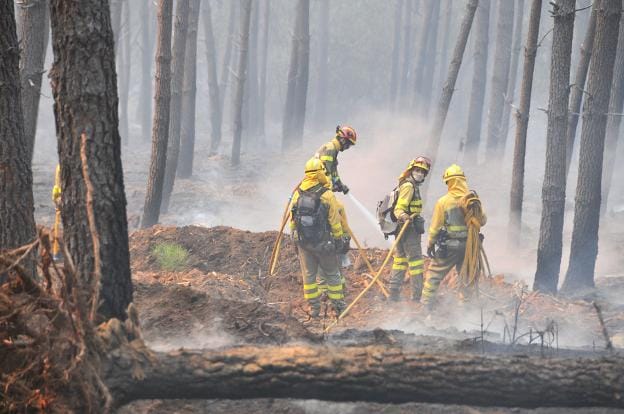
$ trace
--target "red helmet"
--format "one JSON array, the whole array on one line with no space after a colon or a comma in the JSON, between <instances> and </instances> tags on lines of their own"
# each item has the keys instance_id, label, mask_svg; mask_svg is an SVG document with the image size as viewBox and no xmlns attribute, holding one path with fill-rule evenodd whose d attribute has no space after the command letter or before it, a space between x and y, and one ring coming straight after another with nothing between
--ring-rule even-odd
<instances>
[{"instance_id":1,"label":"red helmet","mask_svg":"<svg viewBox=\"0 0 624 414\"><path fill-rule=\"evenodd\" d=\"M355 131L352 127L348 126L340 126L340 125L336 127L336 132L337 136L346 140L350 142L351 145L355 145L357 140L357 135Z\"/></svg>"}]
</instances>

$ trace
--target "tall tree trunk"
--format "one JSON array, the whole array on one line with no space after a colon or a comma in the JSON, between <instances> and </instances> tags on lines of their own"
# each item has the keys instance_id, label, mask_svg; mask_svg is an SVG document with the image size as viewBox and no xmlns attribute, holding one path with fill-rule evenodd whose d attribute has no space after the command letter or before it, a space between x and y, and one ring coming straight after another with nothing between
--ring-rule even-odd
<instances>
[{"instance_id":1,"label":"tall tree trunk","mask_svg":"<svg viewBox=\"0 0 624 414\"><path fill-rule=\"evenodd\" d=\"M241 8L240 25L238 66L236 72L236 78L237 80L232 108L233 112L232 118L233 122L233 141L231 159L231 164L236 167L240 162L241 139L242 129L242 115L243 97L247 66L248 59L247 58L250 28L251 12L252 5L250 0L241 0L240 6Z\"/></svg>"},{"instance_id":2,"label":"tall tree trunk","mask_svg":"<svg viewBox=\"0 0 624 414\"><path fill-rule=\"evenodd\" d=\"M407 99L408 83L411 64L412 44L412 12L414 0L405 0L405 4L403 28L403 56L401 68L401 73L398 94L398 109L403 112Z\"/></svg>"},{"instance_id":3,"label":"tall tree trunk","mask_svg":"<svg viewBox=\"0 0 624 414\"><path fill-rule=\"evenodd\" d=\"M310 45L309 18L310 0L300 0L299 10L301 23L298 27L299 31L298 37L300 42L298 64L298 71L295 96L295 113L293 123L293 134L292 138L293 142L296 146L301 147L303 143L303 134L305 123L308 85L309 81L309 65Z\"/></svg>"},{"instance_id":4,"label":"tall tree trunk","mask_svg":"<svg viewBox=\"0 0 624 414\"><path fill-rule=\"evenodd\" d=\"M609 108L610 115L608 119L607 124L605 143L605 163L603 176L601 212L603 215L606 210L614 172L622 116L620 115L624 109L624 23L621 19L620 23L618 41L618 47L614 72L614 76Z\"/></svg>"},{"instance_id":5,"label":"tall tree trunk","mask_svg":"<svg viewBox=\"0 0 624 414\"><path fill-rule=\"evenodd\" d=\"M171 195L173 191L178 163L180 143L181 117L182 92L184 81L184 66L186 54L186 42L188 31L189 9L189 0L178 0L175 13L172 54L172 74L171 97L170 115L169 136L164 180L163 187L163 193L161 207L161 212L165 213L168 211Z\"/></svg>"},{"instance_id":6,"label":"tall tree trunk","mask_svg":"<svg viewBox=\"0 0 624 414\"><path fill-rule=\"evenodd\" d=\"M442 37L442 42L440 54L440 62L438 66L439 69L435 71L436 75L436 79L434 83L435 86L433 100L437 102L439 100L441 89L440 87L443 82L444 71L448 64L448 59L450 44L451 25L453 20L453 8L454 0L447 0L444 15L444 23L440 28L441 32L437 35Z\"/></svg>"},{"instance_id":7,"label":"tall tree trunk","mask_svg":"<svg viewBox=\"0 0 624 414\"><path fill-rule=\"evenodd\" d=\"M467 42L473 22L475 13L479 3L479 0L468 0L454 49L446 80L443 89L435 114L426 153L435 161L437 158L437 154L442 133L458 75L462 62ZM426 196L426 191L428 187L423 187L424 199Z\"/></svg>"},{"instance_id":8,"label":"tall tree trunk","mask_svg":"<svg viewBox=\"0 0 624 414\"><path fill-rule=\"evenodd\" d=\"M216 154L221 140L222 128L222 105L220 97L220 90L218 82L217 63L217 52L214 38L210 2L204 2L203 9L203 13L204 29L206 41L206 55L208 78L208 91L210 106L211 131L210 154Z\"/></svg>"},{"instance_id":9,"label":"tall tree trunk","mask_svg":"<svg viewBox=\"0 0 624 414\"><path fill-rule=\"evenodd\" d=\"M510 212L508 230L509 241L514 245L518 245L520 240L522 215L522 207L524 191L524 180L526 145L527 133L531 100L533 80L541 15L542 0L533 0L531 4L529 24L525 48L523 74L521 86L519 107L515 114L516 120L515 142L513 160L511 189L510 194Z\"/></svg>"},{"instance_id":10,"label":"tall tree trunk","mask_svg":"<svg viewBox=\"0 0 624 414\"><path fill-rule=\"evenodd\" d=\"M116 58L119 55L120 45L119 41L121 33L121 28L123 5L124 0L110 0L110 6L111 22L113 34L115 54Z\"/></svg>"},{"instance_id":11,"label":"tall tree trunk","mask_svg":"<svg viewBox=\"0 0 624 414\"><path fill-rule=\"evenodd\" d=\"M551 58L550 94L548 112L548 124L546 142L546 160L542 191L542 209L537 259L537 266L533 288L548 293L556 293L558 285L562 250L562 236L564 219L566 178L565 173L565 155L569 92L570 71L572 44L574 29L575 7L575 0L557 0L553 6L554 25Z\"/></svg>"},{"instance_id":12,"label":"tall tree trunk","mask_svg":"<svg viewBox=\"0 0 624 414\"><path fill-rule=\"evenodd\" d=\"M579 116L588 71L592 52L595 34L597 11L602 0L594 0L591 14L584 40L581 46L580 57L575 75L575 80L571 87L571 92L569 106L566 149L566 177L569 172L572 157L574 149L574 143L576 139L576 135Z\"/></svg>"},{"instance_id":13,"label":"tall tree trunk","mask_svg":"<svg viewBox=\"0 0 624 414\"><path fill-rule=\"evenodd\" d=\"M129 93L131 70L131 15L130 0L123 1L123 13L121 30L122 34L120 40L124 43L119 45L118 51L120 51L120 63L119 72L120 76L119 111L120 134L124 145L127 145L129 140L129 132L128 109Z\"/></svg>"},{"instance_id":14,"label":"tall tree trunk","mask_svg":"<svg viewBox=\"0 0 624 414\"><path fill-rule=\"evenodd\" d=\"M197 35L200 6L200 0L190 0L189 19L189 24L186 47L186 54L185 58L182 106L181 121L181 130L180 161L177 176L181 178L189 178L192 174L195 143L196 101L196 88Z\"/></svg>"},{"instance_id":15,"label":"tall tree trunk","mask_svg":"<svg viewBox=\"0 0 624 414\"><path fill-rule=\"evenodd\" d=\"M321 0L320 6L319 23L319 38L318 42L319 46L318 81L316 96L315 111L315 122L317 126L323 126L326 119L329 73L329 35L330 31L329 18L330 20L329 0ZM393 53L392 72L391 76L395 76L394 94L391 89L391 96L396 96L396 85L398 73L398 59L399 53L397 41L397 33L400 38L400 15L399 22L394 31L395 40ZM402 4L403 0L398 0L398 4ZM397 5L397 9L402 6Z\"/></svg>"},{"instance_id":16,"label":"tall tree trunk","mask_svg":"<svg viewBox=\"0 0 624 414\"><path fill-rule=\"evenodd\" d=\"M416 82L418 83L419 99L416 104L417 113L424 117L428 117L430 108L433 89L434 74L437 69L436 63L437 57L437 40L440 15L440 0L433 2L433 9L429 19L429 23L427 26L425 61L418 64L425 69L417 74L421 78Z\"/></svg>"},{"instance_id":17,"label":"tall tree trunk","mask_svg":"<svg viewBox=\"0 0 624 414\"><path fill-rule=\"evenodd\" d=\"M294 145L292 138L294 125L295 105L297 86L297 81L300 53L299 54L300 43L297 37L299 32L298 29L301 23L300 19L301 15L300 10L301 0L298 0L295 10L295 21L291 46L289 68L287 80L287 90L286 94L284 114L282 122L282 151L291 149Z\"/></svg>"},{"instance_id":18,"label":"tall tree trunk","mask_svg":"<svg viewBox=\"0 0 624 414\"><path fill-rule=\"evenodd\" d=\"M412 108L419 114L422 107L423 93L423 84L425 71L433 71L433 68L430 67L431 63L429 59L428 50L429 40L432 32L431 27L434 23L434 13L436 9L439 11L439 1L427 1L423 13L422 23L419 28L420 32L417 44L417 54L413 79L413 91Z\"/></svg>"},{"instance_id":19,"label":"tall tree trunk","mask_svg":"<svg viewBox=\"0 0 624 414\"><path fill-rule=\"evenodd\" d=\"M501 132L501 154L504 154L508 137L510 119L511 107L514 100L519 62L522 46L522 26L524 14L524 0L517 0L516 7L514 29L514 34L510 66L509 80L505 97L505 103L503 110Z\"/></svg>"},{"instance_id":20,"label":"tall tree trunk","mask_svg":"<svg viewBox=\"0 0 624 414\"><path fill-rule=\"evenodd\" d=\"M247 122L243 124L248 136L252 139L247 142L256 141L257 133L258 93L258 55L259 33L259 19L260 13L259 2L255 2L255 6L252 2L252 12L250 25L249 44L247 70L244 105L243 112L245 116L245 108Z\"/></svg>"},{"instance_id":21,"label":"tall tree trunk","mask_svg":"<svg viewBox=\"0 0 624 414\"><path fill-rule=\"evenodd\" d=\"M120 137L118 130L118 103L113 34L108 3L97 0L51 0L50 10L54 59L51 77L54 100L63 193L62 202L62 215L65 241L76 269L87 289L81 291L87 296L85 300L102 319L116 318L125 320L127 307L132 301L132 287L129 259L126 205L121 158Z\"/></svg>"},{"instance_id":22,"label":"tall tree trunk","mask_svg":"<svg viewBox=\"0 0 624 414\"><path fill-rule=\"evenodd\" d=\"M502 149L501 127L503 111L509 76L514 15L514 5L515 1L511 0L500 1L498 7L496 41L490 92L487 131L487 143L486 160L494 162L500 160Z\"/></svg>"},{"instance_id":23,"label":"tall tree trunk","mask_svg":"<svg viewBox=\"0 0 624 414\"><path fill-rule=\"evenodd\" d=\"M151 158L144 209L141 225L144 228L152 226L158 223L162 198L163 184L165 171L169 126L171 91L171 41L173 0L159 0L158 7L158 33L156 59L155 91L154 102L154 110Z\"/></svg>"},{"instance_id":24,"label":"tall tree trunk","mask_svg":"<svg viewBox=\"0 0 624 414\"><path fill-rule=\"evenodd\" d=\"M263 144L266 131L265 133L266 101L267 66L267 64L269 37L270 9L270 0L264 0L263 17L262 42L262 46L260 50L260 56L261 58L259 66L260 75L259 84L259 100L258 123L258 133ZM319 74L323 69L322 63L319 68ZM319 86L319 94L320 92L320 84Z\"/></svg>"},{"instance_id":25,"label":"tall tree trunk","mask_svg":"<svg viewBox=\"0 0 624 414\"><path fill-rule=\"evenodd\" d=\"M593 287L595 264L598 251L598 236L601 196L601 186L605 133L608 111L618 39L618 28L622 6L621 0L603 1L597 12L596 29L587 89L588 96L583 106L583 123L582 128L578 179L576 193L574 219L569 266L562 290L568 294L580 289Z\"/></svg>"},{"instance_id":26,"label":"tall tree trunk","mask_svg":"<svg viewBox=\"0 0 624 414\"><path fill-rule=\"evenodd\" d=\"M226 93L229 83L230 73L231 69L230 65L233 64L232 59L233 42L237 24L236 19L239 2L237 1L230 1L228 32L221 69L221 74L219 87L220 95L220 107L223 111Z\"/></svg>"},{"instance_id":27,"label":"tall tree trunk","mask_svg":"<svg viewBox=\"0 0 624 414\"><path fill-rule=\"evenodd\" d=\"M34 215L33 184L31 165L32 143L25 137L22 109L19 64L20 52L17 35L13 1L0 2L0 193L0 251L16 248L31 242L36 236ZM33 261L27 265L34 271Z\"/></svg>"},{"instance_id":28,"label":"tall tree trunk","mask_svg":"<svg viewBox=\"0 0 624 414\"><path fill-rule=\"evenodd\" d=\"M20 71L22 108L24 120L24 138L27 143L27 159L32 160L36 133L42 80L42 75L44 71L44 66L49 37L49 17L47 0L24 0L16 3L17 20L18 30L17 34L20 47Z\"/></svg>"},{"instance_id":29,"label":"tall tree trunk","mask_svg":"<svg viewBox=\"0 0 624 414\"><path fill-rule=\"evenodd\" d=\"M152 106L152 72L153 46L151 38L151 24L152 16L148 1L142 1L140 10L142 23L141 24L141 80L139 102L137 118L141 121L142 141L147 143L150 139Z\"/></svg>"},{"instance_id":30,"label":"tall tree trunk","mask_svg":"<svg viewBox=\"0 0 624 414\"><path fill-rule=\"evenodd\" d=\"M476 164L482 129L483 113L486 87L489 33L490 0L481 0L477 10L475 31L473 37L474 60L472 84L469 109L465 153L467 163L472 165Z\"/></svg>"}]
</instances>

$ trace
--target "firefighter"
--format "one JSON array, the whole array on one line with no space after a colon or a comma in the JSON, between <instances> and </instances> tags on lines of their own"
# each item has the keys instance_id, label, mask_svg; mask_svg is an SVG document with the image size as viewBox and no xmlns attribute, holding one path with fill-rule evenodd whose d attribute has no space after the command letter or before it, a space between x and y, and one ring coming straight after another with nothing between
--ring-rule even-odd
<instances>
[{"instance_id":1,"label":"firefighter","mask_svg":"<svg viewBox=\"0 0 624 414\"><path fill-rule=\"evenodd\" d=\"M337 315L341 314L345 307L343 286L339 269L338 254L345 253L349 249L350 237L344 233L339 212L339 206L334 195L327 187L328 177L323 163L317 158L311 158L305 165L305 176L298 188L293 195L290 207L292 212L290 226L298 251L303 277L304 298L309 302L311 316L316 317L320 316L320 297L321 293L317 280L317 275L326 284L328 296Z\"/></svg>"},{"instance_id":2,"label":"firefighter","mask_svg":"<svg viewBox=\"0 0 624 414\"><path fill-rule=\"evenodd\" d=\"M466 242L468 235L468 227L465 220L465 212L462 206L462 200L471 193L468 188L466 178L460 166L454 164L447 168L443 175L443 179L448 188L448 192L438 200L435 206L429 232L427 255L432 258L425 276L425 282L421 302L429 308L434 307L436 294L440 283L454 266L459 274L464 260L466 248ZM486 217L484 213L479 216L480 225L485 225Z\"/></svg>"},{"instance_id":3,"label":"firefighter","mask_svg":"<svg viewBox=\"0 0 624 414\"><path fill-rule=\"evenodd\" d=\"M421 236L424 232L424 219L420 216L422 209L422 201L419 188L424 181L431 168L431 161L425 157L418 157L410 162L399 178L398 196L393 213L399 223L399 227L412 216L412 221L397 244L393 259L392 271L389 284L391 301L396 301L400 300L400 293L406 271L410 278L412 289L411 300L420 301L423 285L423 278L424 262L421 245Z\"/></svg>"},{"instance_id":4,"label":"firefighter","mask_svg":"<svg viewBox=\"0 0 624 414\"><path fill-rule=\"evenodd\" d=\"M52 200L55 206L55 219L53 233L53 237L52 254L55 261L61 260L60 245L59 238L60 240L61 212L61 200L62 192L61 188L60 165L56 165L55 180L52 192Z\"/></svg>"},{"instance_id":5,"label":"firefighter","mask_svg":"<svg viewBox=\"0 0 624 414\"><path fill-rule=\"evenodd\" d=\"M329 175L330 179L331 188L333 192L341 192L346 195L349 191L349 188L342 182L337 171L338 161L337 157L338 153L343 151L356 144L357 136L355 130L349 126L339 126L336 127L336 134L334 138L319 149L315 155L315 158L319 158L323 163L328 175Z\"/></svg>"}]
</instances>

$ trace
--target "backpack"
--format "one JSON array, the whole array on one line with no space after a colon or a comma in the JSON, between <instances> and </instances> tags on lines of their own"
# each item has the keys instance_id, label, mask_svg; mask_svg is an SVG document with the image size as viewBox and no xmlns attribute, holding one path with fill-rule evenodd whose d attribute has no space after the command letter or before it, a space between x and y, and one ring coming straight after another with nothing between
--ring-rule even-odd
<instances>
[{"instance_id":1,"label":"backpack","mask_svg":"<svg viewBox=\"0 0 624 414\"><path fill-rule=\"evenodd\" d=\"M386 239L391 235L395 235L398 229L397 219L394 214L394 209L398 200L399 194L398 187L395 187L392 191L385 196L382 200L378 202L376 212L378 223Z\"/></svg>"},{"instance_id":2,"label":"backpack","mask_svg":"<svg viewBox=\"0 0 624 414\"><path fill-rule=\"evenodd\" d=\"M295 204L292 209L292 215L294 219L298 240L302 245L306 245L312 247L317 245L323 241L328 240L330 233L328 219L327 220L328 212L326 206L321 203L320 199L323 193L329 189L322 186L320 188L305 190L297 189L299 196Z\"/></svg>"}]
</instances>

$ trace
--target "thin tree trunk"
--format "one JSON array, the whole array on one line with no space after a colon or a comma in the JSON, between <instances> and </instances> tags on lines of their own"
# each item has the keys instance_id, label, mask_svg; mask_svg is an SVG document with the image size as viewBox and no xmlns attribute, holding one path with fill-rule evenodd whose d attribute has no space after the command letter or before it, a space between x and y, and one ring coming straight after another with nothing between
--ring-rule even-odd
<instances>
[{"instance_id":1,"label":"thin tree trunk","mask_svg":"<svg viewBox=\"0 0 624 414\"><path fill-rule=\"evenodd\" d=\"M432 3L432 10L427 27L427 31L425 49L425 60L418 65L424 69L417 73L417 89L419 97L416 102L416 112L422 116L428 117L429 108L431 107L431 100L433 88L434 73L436 72L437 48L437 40L440 12L440 1L436 1Z\"/></svg>"},{"instance_id":2,"label":"thin tree trunk","mask_svg":"<svg viewBox=\"0 0 624 414\"><path fill-rule=\"evenodd\" d=\"M408 83L411 64L412 44L412 11L414 0L405 0L403 35L404 42L403 43L403 57L401 69L401 74L398 93L398 110L403 111L406 104L408 87Z\"/></svg>"},{"instance_id":3,"label":"thin tree trunk","mask_svg":"<svg viewBox=\"0 0 624 414\"><path fill-rule=\"evenodd\" d=\"M151 37L151 23L152 15L150 10L148 1L142 1L140 10L142 23L141 30L141 81L138 114L138 118L141 124L142 138L142 142L149 142L151 129L152 97L152 81L151 70L152 72L153 47Z\"/></svg>"},{"instance_id":4,"label":"thin tree trunk","mask_svg":"<svg viewBox=\"0 0 624 414\"><path fill-rule=\"evenodd\" d=\"M436 160L441 136L445 123L458 75L462 62L467 42L473 22L475 13L479 2L478 0L468 0L456 43L454 49L447 77L440 100L438 104L431 131L426 153L435 161ZM423 187L423 194L425 199L427 187Z\"/></svg>"},{"instance_id":5,"label":"thin tree trunk","mask_svg":"<svg viewBox=\"0 0 624 414\"><path fill-rule=\"evenodd\" d=\"M188 178L192 175L193 169L195 142L196 102L196 88L197 37L200 6L200 0L190 0L189 21L189 26L186 47L186 54L185 58L182 107L181 122L181 132L180 161L177 176L181 178Z\"/></svg>"},{"instance_id":6,"label":"thin tree trunk","mask_svg":"<svg viewBox=\"0 0 624 414\"><path fill-rule=\"evenodd\" d=\"M27 143L28 159L32 161L36 134L41 87L46 53L49 39L49 17L47 0L24 0L16 3L17 20L18 30L17 34L20 47L20 70L22 107L24 120L24 138Z\"/></svg>"},{"instance_id":7,"label":"thin tree trunk","mask_svg":"<svg viewBox=\"0 0 624 414\"><path fill-rule=\"evenodd\" d=\"M597 12L596 29L587 89L588 96L583 106L583 121L581 139L579 170L575 202L574 221L569 265L562 290L568 294L584 288L594 287L594 278L595 264L598 251L598 236L601 196L601 185L606 124L611 90L618 38L618 30L622 5L620 0L613 1L604 1Z\"/></svg>"},{"instance_id":8,"label":"thin tree trunk","mask_svg":"<svg viewBox=\"0 0 624 414\"><path fill-rule=\"evenodd\" d=\"M309 18L310 0L300 0L300 18L299 33L298 37L300 42L298 64L298 71L295 96L295 108L293 124L293 133L292 138L293 142L296 146L301 147L303 143L303 133L305 124L309 75L310 36L309 29Z\"/></svg>"},{"instance_id":9,"label":"thin tree trunk","mask_svg":"<svg viewBox=\"0 0 624 414\"><path fill-rule=\"evenodd\" d=\"M438 36L442 35L442 42L440 54L440 62L438 66L439 69L436 71L436 79L434 84L435 86L433 100L437 102L439 99L441 90L441 86L443 82L444 71L448 64L448 59L450 44L451 25L453 18L453 8L454 0L447 0L444 15L444 23L441 27L441 32Z\"/></svg>"},{"instance_id":10,"label":"thin tree trunk","mask_svg":"<svg viewBox=\"0 0 624 414\"><path fill-rule=\"evenodd\" d=\"M433 17L436 7L439 11L439 1L428 1L425 5L422 18L422 23L419 28L419 33L417 45L417 54L415 66L413 74L413 85L412 108L419 114L423 97L423 88L424 72L430 70L431 61L429 61L428 50L429 39L431 34L431 27L433 23Z\"/></svg>"},{"instance_id":11,"label":"thin tree trunk","mask_svg":"<svg viewBox=\"0 0 624 414\"><path fill-rule=\"evenodd\" d=\"M575 142L579 116L587 75L589 69L595 34L597 11L602 0L594 0L591 14L584 40L581 46L580 57L576 71L574 83L572 85L569 106L566 149L566 177L569 172Z\"/></svg>"},{"instance_id":12,"label":"thin tree trunk","mask_svg":"<svg viewBox=\"0 0 624 414\"><path fill-rule=\"evenodd\" d=\"M186 40L188 31L189 9L189 0L178 0L175 13L172 54L172 74L171 97L170 115L169 136L162 199L161 208L161 212L165 213L168 211L171 195L173 191L178 163L180 144L182 92L184 81L184 67L186 52Z\"/></svg>"},{"instance_id":13,"label":"thin tree trunk","mask_svg":"<svg viewBox=\"0 0 624 414\"><path fill-rule=\"evenodd\" d=\"M158 35L157 44L154 107L154 113L152 139L152 146L149 172L144 210L141 224L142 228L150 227L158 223L162 198L164 175L165 171L169 125L171 90L171 41L173 0L159 0L158 7Z\"/></svg>"},{"instance_id":14,"label":"thin tree trunk","mask_svg":"<svg viewBox=\"0 0 624 414\"><path fill-rule=\"evenodd\" d=\"M211 127L211 132L210 155L216 154L221 140L222 126L222 109L220 95L220 90L218 82L217 65L217 53L213 31L212 18L211 13L210 2L204 2L203 9L204 30L206 39L206 56L208 76L208 87L210 107Z\"/></svg>"},{"instance_id":15,"label":"thin tree trunk","mask_svg":"<svg viewBox=\"0 0 624 414\"><path fill-rule=\"evenodd\" d=\"M500 159L502 148L501 126L503 111L509 76L514 15L514 5L515 1L511 0L500 1L498 8L496 39L493 70L490 91L487 132L486 160L495 162Z\"/></svg>"},{"instance_id":16,"label":"thin tree trunk","mask_svg":"<svg viewBox=\"0 0 624 414\"><path fill-rule=\"evenodd\" d=\"M521 233L522 207L524 191L524 179L526 144L533 80L541 15L542 0L533 0L531 4L529 24L525 48L523 74L521 86L519 107L515 114L516 120L515 142L513 160L511 189L510 194L510 211L508 231L509 241L518 246Z\"/></svg>"},{"instance_id":17,"label":"thin tree trunk","mask_svg":"<svg viewBox=\"0 0 624 414\"><path fill-rule=\"evenodd\" d=\"M297 38L298 34L298 28L301 23L301 13L299 12L302 0L298 0L295 10L295 21L291 46L291 50L287 83L287 89L285 103L284 115L282 123L282 151L290 149L295 146L292 139L294 125L296 90L297 92L297 81L300 52L299 54L300 43Z\"/></svg>"},{"instance_id":18,"label":"thin tree trunk","mask_svg":"<svg viewBox=\"0 0 624 414\"><path fill-rule=\"evenodd\" d=\"M97 0L52 0L50 9L54 63L51 73L51 81L54 98L63 194L62 201L62 216L64 228L64 239L77 272L86 288L79 290L86 296L85 301L101 319L117 318L124 321L127 307L132 301L132 285L129 261L126 203L120 154L121 144L118 129L118 104L113 36L108 3Z\"/></svg>"},{"instance_id":19,"label":"thin tree trunk","mask_svg":"<svg viewBox=\"0 0 624 414\"><path fill-rule=\"evenodd\" d=\"M322 0L320 4L319 27L319 41L318 85L317 88L315 110L315 119L316 125L320 126L324 125L326 119L329 73L329 40L330 28L329 21L330 17L329 10L329 0ZM391 76L395 76L394 95L391 90L391 96L396 96L396 84L398 73L398 60L399 52L397 48L397 32L400 38L400 15L399 17L399 23L395 30L395 41L393 53L392 74ZM403 0L397 0L401 5Z\"/></svg>"},{"instance_id":20,"label":"thin tree trunk","mask_svg":"<svg viewBox=\"0 0 624 414\"><path fill-rule=\"evenodd\" d=\"M247 70L244 105L243 112L244 116L246 108L246 117L247 121L243 129L247 131L247 135L252 139L247 142L256 141L257 135L258 91L258 55L259 33L259 19L260 13L259 4L257 1L256 4L252 3L252 11L250 27Z\"/></svg>"},{"instance_id":21,"label":"thin tree trunk","mask_svg":"<svg viewBox=\"0 0 624 414\"><path fill-rule=\"evenodd\" d=\"M123 144L127 145L129 141L129 130L128 111L129 91L131 71L131 16L130 1L127 0L122 3L123 10L123 14L121 30L123 34L123 45L119 45L118 51L121 51L120 69L119 119L120 125L119 129Z\"/></svg>"},{"instance_id":22,"label":"thin tree trunk","mask_svg":"<svg viewBox=\"0 0 624 414\"><path fill-rule=\"evenodd\" d=\"M620 22L618 41L618 47L614 72L614 76L610 102L609 107L609 113L614 114L608 117L605 142L605 164L603 176L601 212L603 215L606 210L614 172L622 116L620 115L624 110L624 22Z\"/></svg>"},{"instance_id":23,"label":"thin tree trunk","mask_svg":"<svg viewBox=\"0 0 624 414\"><path fill-rule=\"evenodd\" d=\"M511 57L509 80L505 97L505 104L503 108L501 135L502 144L501 153L504 155L508 137L511 108L514 100L519 62L522 46L522 27L524 12L524 0L517 0L516 7L514 29L514 36Z\"/></svg>"},{"instance_id":24,"label":"thin tree trunk","mask_svg":"<svg viewBox=\"0 0 624 414\"><path fill-rule=\"evenodd\" d=\"M236 19L239 2L233 0L229 2L230 6L229 15L228 34L226 42L223 60L221 70L220 84L219 88L220 94L220 108L224 108L226 92L229 85L230 72L231 70L230 65L233 64L232 59L233 40L236 27Z\"/></svg>"},{"instance_id":25,"label":"thin tree trunk","mask_svg":"<svg viewBox=\"0 0 624 414\"><path fill-rule=\"evenodd\" d=\"M241 18L239 27L240 31L238 66L236 73L237 80L233 104L233 113L232 117L233 121L233 141L231 159L231 164L236 167L240 162L241 139L242 129L242 113L243 97L246 74L246 69L250 27L251 13L251 0L241 0L240 6L241 8Z\"/></svg>"},{"instance_id":26,"label":"thin tree trunk","mask_svg":"<svg viewBox=\"0 0 624 414\"><path fill-rule=\"evenodd\" d=\"M567 120L568 112L570 71L575 12L575 0L558 0L553 6L554 26L551 59L550 94L548 112L548 124L546 142L546 160L542 191L542 209L537 259L537 265L533 288L548 293L556 293L559 279L562 249L562 236L564 219L566 178L565 173L565 155Z\"/></svg>"},{"instance_id":27,"label":"thin tree trunk","mask_svg":"<svg viewBox=\"0 0 624 414\"><path fill-rule=\"evenodd\" d=\"M259 95L258 127L258 133L263 144L266 131L265 133L266 101L267 66L267 64L269 37L270 9L270 0L264 0L262 37L261 58L259 70L260 72ZM323 69L323 65L321 64L319 68L320 73ZM319 87L319 94L320 92L320 85Z\"/></svg>"},{"instance_id":28,"label":"thin tree trunk","mask_svg":"<svg viewBox=\"0 0 624 414\"><path fill-rule=\"evenodd\" d=\"M467 163L472 165L476 164L479 146L481 140L481 136L486 87L488 51L489 47L489 30L490 0L481 0L477 10L475 31L473 37L474 59L473 74L469 108L465 154Z\"/></svg>"},{"instance_id":29,"label":"thin tree trunk","mask_svg":"<svg viewBox=\"0 0 624 414\"><path fill-rule=\"evenodd\" d=\"M31 142L25 137L22 109L19 64L20 52L17 35L13 1L0 2L0 193L0 251L20 247L32 241L36 236L34 215L33 184L31 165ZM27 265L34 271L33 261Z\"/></svg>"}]
</instances>

